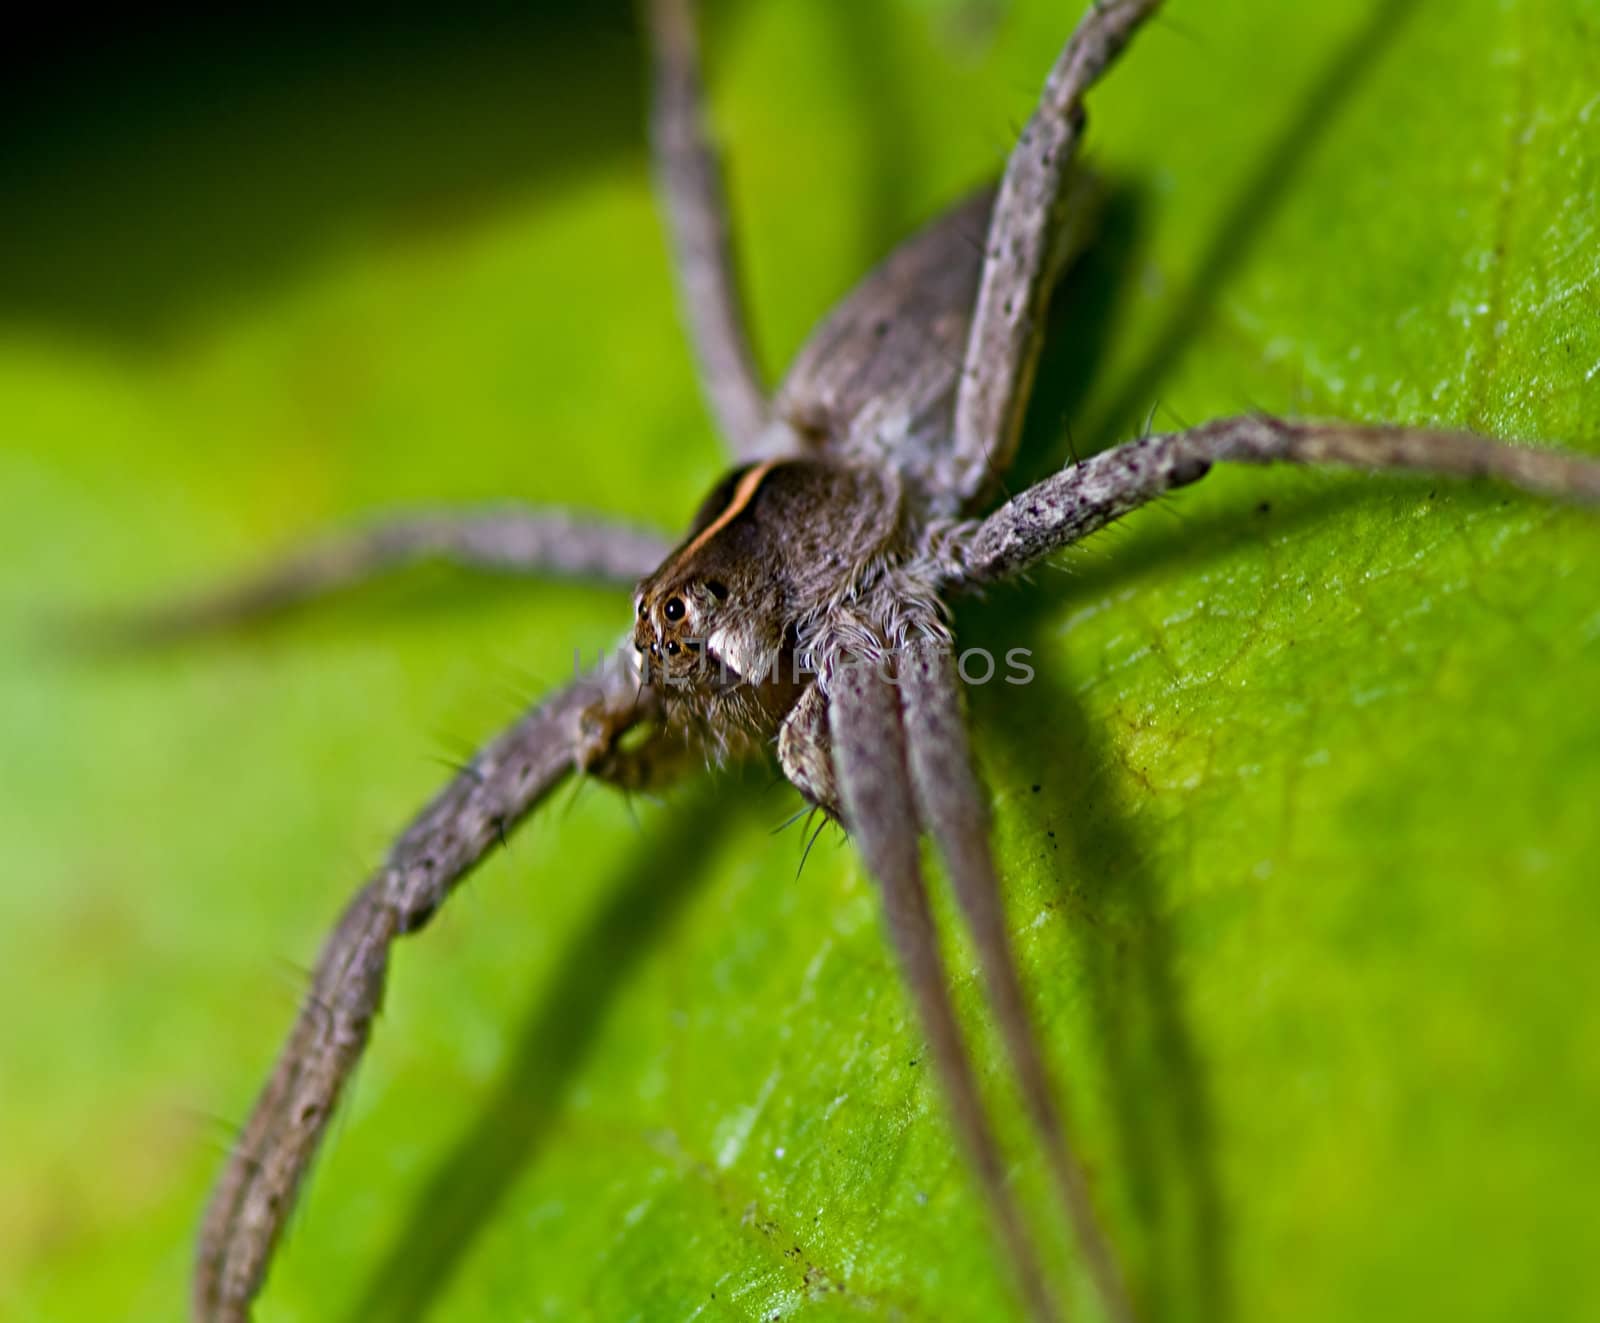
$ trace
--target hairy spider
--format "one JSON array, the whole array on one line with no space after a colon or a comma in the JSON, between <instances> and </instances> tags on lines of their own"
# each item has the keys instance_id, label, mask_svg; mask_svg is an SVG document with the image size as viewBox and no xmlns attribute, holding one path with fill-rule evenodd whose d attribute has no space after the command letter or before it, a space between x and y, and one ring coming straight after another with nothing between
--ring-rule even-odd
<instances>
[{"instance_id":1,"label":"hairy spider","mask_svg":"<svg viewBox=\"0 0 1600 1323\"><path fill-rule=\"evenodd\" d=\"M625 787L656 786L711 761L774 753L784 773L810 802L844 823L881 891L886 924L922 1022L951 1113L1029 1312L1040 1319L1058 1314L1006 1176L947 991L919 859L920 835L935 839L984 970L990 1003L1054 1186L1109 1314L1131 1320L1135 1295L1104 1232L1035 1036L1001 911L984 798L967 743L946 601L1007 579L1223 462L1324 464L1490 478L1545 496L1600 501L1600 463L1546 448L1519 448L1458 433L1242 416L1139 439L1084 460L1003 502L994 496L1014 457L1053 281L1085 236L1094 182L1074 167L1086 93L1158 5L1157 0L1102 0L1067 41L996 188L970 197L899 248L819 327L774 393L761 387L746 340L716 162L705 138L690 0L654 0L654 145L685 310L713 413L737 460L674 550L635 530L562 516L506 514L418 518L313 551L234 589L144 619L143 631L168 634L212 626L314 594L424 553L475 565L585 574L636 585L633 627L620 655L548 697L479 753L402 834L377 874L350 903L320 955L310 993L213 1195L202 1230L192 1306L201 1320L247 1318L296 1195L371 1029L395 939L421 929L470 869L573 772Z\"/></svg>"}]
</instances>

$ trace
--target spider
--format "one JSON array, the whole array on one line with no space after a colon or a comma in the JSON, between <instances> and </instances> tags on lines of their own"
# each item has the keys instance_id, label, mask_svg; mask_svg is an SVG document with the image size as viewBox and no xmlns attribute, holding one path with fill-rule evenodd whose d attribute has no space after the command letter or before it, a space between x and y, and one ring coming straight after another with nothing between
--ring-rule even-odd
<instances>
[{"instance_id":1,"label":"spider","mask_svg":"<svg viewBox=\"0 0 1600 1323\"><path fill-rule=\"evenodd\" d=\"M937 844L984 970L989 998L1052 1181L1109 1314L1135 1318L1134 1294L1105 1232L1037 1042L998 901L985 798L968 750L947 600L1009 579L1138 507L1201 479L1215 463L1310 463L1489 477L1547 496L1600 500L1600 464L1548 449L1515 448L1463 434L1243 416L1140 439L1089 458L1004 501L996 496L1015 453L1053 282L1087 234L1093 181L1074 166L1086 93L1158 7L1156 0L1103 0L1068 39L996 188L968 198L901 247L825 320L771 395L760 386L746 341L716 163L705 137L690 0L653 0L655 151L686 313L712 411L737 461L674 549L622 525L513 514L408 520L291 560L258 580L145 620L152 634L208 627L302 598L424 553L481 565L587 574L636 586L633 623L619 655L550 696L474 757L401 836L375 877L353 898L321 953L305 1005L214 1192L203 1227L192 1303L199 1319L247 1318L300 1185L371 1030L394 941L422 928L473 866L574 772L627 788L656 787L712 761L772 754L807 801L845 825L881 891L884 917L962 1143L1026 1308L1039 1319L1058 1315L1003 1166L947 992L918 853L923 832Z\"/></svg>"}]
</instances>

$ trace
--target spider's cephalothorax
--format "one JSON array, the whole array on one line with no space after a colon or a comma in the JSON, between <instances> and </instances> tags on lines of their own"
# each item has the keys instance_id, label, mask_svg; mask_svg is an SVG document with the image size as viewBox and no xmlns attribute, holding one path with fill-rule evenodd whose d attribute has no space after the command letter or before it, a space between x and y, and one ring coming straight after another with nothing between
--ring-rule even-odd
<instances>
[{"instance_id":1,"label":"spider's cephalothorax","mask_svg":"<svg viewBox=\"0 0 1600 1323\"><path fill-rule=\"evenodd\" d=\"M202 1320L245 1320L335 1105L363 1051L383 993L393 940L421 928L462 878L567 776L577 771L625 786L651 785L718 757L776 753L788 781L843 822L882 893L883 913L950 1109L1030 1316L1055 1318L1055 1301L1012 1193L949 997L921 867L920 835L934 837L985 975L989 1000L1054 1187L1072 1224L1082 1260L1112 1318L1127 1323L1136 1311L1047 1076L1013 958L988 839L987 803L968 748L951 637L939 596L1002 581L1224 462L1336 464L1495 478L1529 491L1600 502L1600 463L1547 447L1516 447L1453 432L1242 416L1126 443L1073 465L991 510L984 502L1014 457L1053 280L1081 234L1074 157L1085 123L1082 99L1160 0L1098 0L1062 50L997 188L975 193L897 249L816 331L775 393L762 388L746 341L717 166L704 131L690 0L650 0L655 56L655 152L688 320L714 413L741 466L718 485L675 551L650 534L593 518L515 510L411 519L301 557L256 581L141 622L143 634L211 625L295 600L420 554L444 555L470 565L574 573L637 586L627 666L605 666L556 691L483 749L413 822L328 938L289 1042L240 1137L206 1213L194 1283L194 1313Z\"/></svg>"},{"instance_id":2,"label":"spider's cephalothorax","mask_svg":"<svg viewBox=\"0 0 1600 1323\"><path fill-rule=\"evenodd\" d=\"M734 729L758 740L773 738L817 676L816 659L807 644L815 624L842 600L861 597L909 552L909 520L901 483L893 472L823 459L768 460L735 469L716 485L691 524L688 536L638 587L633 642L641 679L659 693L672 719L693 724L719 746Z\"/></svg>"}]
</instances>

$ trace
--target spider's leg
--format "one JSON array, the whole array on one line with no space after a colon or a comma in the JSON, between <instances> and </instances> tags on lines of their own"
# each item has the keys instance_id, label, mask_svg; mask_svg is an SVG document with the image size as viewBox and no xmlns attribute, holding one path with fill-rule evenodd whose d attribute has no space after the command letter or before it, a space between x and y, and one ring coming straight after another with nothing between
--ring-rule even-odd
<instances>
[{"instance_id":1,"label":"spider's leg","mask_svg":"<svg viewBox=\"0 0 1600 1323\"><path fill-rule=\"evenodd\" d=\"M1024 1100L1048 1157L1053 1179L1108 1313L1117 1323L1130 1323L1136 1316L1117 1257L1096 1215L1084 1167L1072 1148L1063 1117L1056 1104L1023 993L1001 903L999 883L991 853L986 800L976 776L961 707L955 661L949 645L931 639L907 646L900 669L911 778L922 823L937 841L985 973L991 1003L1015 1068Z\"/></svg>"},{"instance_id":2,"label":"spider's leg","mask_svg":"<svg viewBox=\"0 0 1600 1323\"><path fill-rule=\"evenodd\" d=\"M621 734L644 717L635 683L622 665L605 666L552 695L488 745L423 811L394 845L385 864L350 903L319 955L310 990L289 1038L212 1195L201 1229L192 1295L193 1316L204 1323L246 1321L297 1193L343 1089L362 1053L382 997L391 945L397 938L420 929L472 868L571 771L585 769L606 757Z\"/></svg>"},{"instance_id":3,"label":"spider's leg","mask_svg":"<svg viewBox=\"0 0 1600 1323\"><path fill-rule=\"evenodd\" d=\"M1083 95L1112 64L1138 26L1158 8L1160 0L1096 0L1067 42L1047 78L1041 99L1008 159L989 224L982 274L954 408L953 433L956 496L965 504L973 502L1012 461L1029 395L1053 279L1072 237L1064 232L1080 210L1067 205L1075 154L1084 123Z\"/></svg>"},{"instance_id":4,"label":"spider's leg","mask_svg":"<svg viewBox=\"0 0 1600 1323\"><path fill-rule=\"evenodd\" d=\"M242 580L163 605L89 621L79 628L90 641L151 643L233 626L307 602L418 561L437 560L496 573L553 575L631 586L661 563L671 545L658 534L618 522L558 511L499 506L484 510L413 514L330 539L298 551Z\"/></svg>"},{"instance_id":5,"label":"spider's leg","mask_svg":"<svg viewBox=\"0 0 1600 1323\"><path fill-rule=\"evenodd\" d=\"M1057 1316L1007 1181L999 1149L985 1111L952 1005L919 860L919 836L899 706L894 688L869 665L843 666L830 680L829 726L844 820L881 891L887 927L929 1043L957 1133L967 1148L1003 1243L1014 1264L1029 1309L1037 1320Z\"/></svg>"},{"instance_id":6,"label":"spider's leg","mask_svg":"<svg viewBox=\"0 0 1600 1323\"><path fill-rule=\"evenodd\" d=\"M652 139L657 188L666 213L682 309L695 350L703 389L726 442L741 461L762 457L761 443L769 412L749 344L718 157L708 137L695 25L695 0L650 0L649 13L654 72Z\"/></svg>"},{"instance_id":7,"label":"spider's leg","mask_svg":"<svg viewBox=\"0 0 1600 1323\"><path fill-rule=\"evenodd\" d=\"M1380 471L1410 471L1462 478L1491 478L1528 492L1568 501L1600 504L1600 460L1553 448L1507 444L1470 434L1387 426L1291 421L1263 415L1248 415L1216 420L1182 432L1148 437L1113 448L1056 474L1015 497L986 518L956 525L937 553L949 561L951 582L981 585L1018 574L1043 557L1090 534L1165 493L1201 479L1215 462L1333 465Z\"/></svg>"}]
</instances>

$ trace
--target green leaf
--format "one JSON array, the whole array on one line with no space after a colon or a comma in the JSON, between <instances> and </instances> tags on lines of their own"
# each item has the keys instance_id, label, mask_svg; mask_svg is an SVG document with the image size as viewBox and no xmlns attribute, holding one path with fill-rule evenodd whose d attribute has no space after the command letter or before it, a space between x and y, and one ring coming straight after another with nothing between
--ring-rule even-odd
<instances>
[{"instance_id":1,"label":"green leaf","mask_svg":"<svg viewBox=\"0 0 1600 1323\"><path fill-rule=\"evenodd\" d=\"M468 31L424 28L211 49L77 83L8 155L0 266L0 519L4 519L0 946L1 1307L15 1318L171 1318L181 1310L193 1229L228 1136L278 1048L320 937L345 897L454 757L619 633L626 604L601 592L418 573L229 641L89 665L35 647L39 611L144 600L230 572L321 528L401 505L527 497L682 524L721 464L678 331L640 144L639 59L617 10L584 21L533 14ZM1409 478L1222 472L959 615L964 641L1032 650L1036 681L971 695L1024 969L1108 1217L1150 1318L1583 1318L1600 1312L1588 1193L1600 1182L1600 891L1600 521L1497 492ZM1001 1319L1015 1311L881 935L870 881L829 831L800 874L793 796L758 773L629 809L592 790L544 812L398 957L386 1012L271 1279L262 1319ZM1141 37L1092 105L1091 158L1112 187L1105 235L1062 294L1023 465L1028 475L1156 424L1254 408L1455 425L1600 449L1600 176L1592 0L1186 4ZM1062 6L883 0L844 7L782 1L711 9L710 61L764 357L772 369L894 239L997 166L1067 28ZM959 996L1052 1270L1093 1317L1088 1290L1052 1209L964 948L954 947Z\"/></svg>"}]
</instances>

